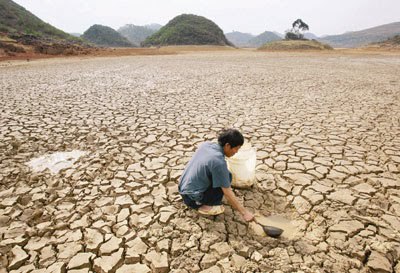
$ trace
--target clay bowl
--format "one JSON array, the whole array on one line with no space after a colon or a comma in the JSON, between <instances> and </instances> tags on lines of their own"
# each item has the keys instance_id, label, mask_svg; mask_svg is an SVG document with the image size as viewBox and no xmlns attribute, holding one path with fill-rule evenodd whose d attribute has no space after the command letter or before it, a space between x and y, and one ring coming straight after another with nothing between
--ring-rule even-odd
<instances>
[{"instance_id":1,"label":"clay bowl","mask_svg":"<svg viewBox=\"0 0 400 273\"><path fill-rule=\"evenodd\" d=\"M262 227L265 233L269 236L275 238L279 237L283 232L285 230L276 227L270 226L268 226L262 225Z\"/></svg>"}]
</instances>

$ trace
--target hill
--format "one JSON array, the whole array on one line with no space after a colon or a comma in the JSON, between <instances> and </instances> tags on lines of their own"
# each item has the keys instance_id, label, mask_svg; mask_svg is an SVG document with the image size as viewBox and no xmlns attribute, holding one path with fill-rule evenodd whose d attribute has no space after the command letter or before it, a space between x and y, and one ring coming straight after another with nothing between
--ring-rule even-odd
<instances>
[{"instance_id":1,"label":"hill","mask_svg":"<svg viewBox=\"0 0 400 273\"><path fill-rule=\"evenodd\" d=\"M248 41L248 45L251 47L259 47L269 42L271 42L281 40L281 39L278 35L274 33L269 31L266 31Z\"/></svg>"},{"instance_id":2,"label":"hill","mask_svg":"<svg viewBox=\"0 0 400 273\"><path fill-rule=\"evenodd\" d=\"M141 44L144 46L155 46L178 45L232 45L226 38L222 30L213 22L205 17L189 14L182 14L169 21L167 25L163 27L157 32L151 36L146 38L146 40Z\"/></svg>"},{"instance_id":3,"label":"hill","mask_svg":"<svg viewBox=\"0 0 400 273\"><path fill-rule=\"evenodd\" d=\"M393 37L388 39L385 41L378 43L379 44L384 44L393 45L400 46L400 35L397 35Z\"/></svg>"},{"instance_id":4,"label":"hill","mask_svg":"<svg viewBox=\"0 0 400 273\"><path fill-rule=\"evenodd\" d=\"M232 31L234 32L226 33L225 35L228 40L236 46L239 47L247 47L250 40L255 37L255 36L249 33L244 33L236 31Z\"/></svg>"},{"instance_id":5,"label":"hill","mask_svg":"<svg viewBox=\"0 0 400 273\"><path fill-rule=\"evenodd\" d=\"M161 29L162 27L162 25L154 23L152 24L150 24L144 25L144 27L157 31Z\"/></svg>"},{"instance_id":6,"label":"hill","mask_svg":"<svg viewBox=\"0 0 400 273\"><path fill-rule=\"evenodd\" d=\"M314 34L310 32L306 32L305 34L304 32L304 38L311 40L317 40L319 37Z\"/></svg>"},{"instance_id":7,"label":"hill","mask_svg":"<svg viewBox=\"0 0 400 273\"><path fill-rule=\"evenodd\" d=\"M396 36L390 38L384 41L370 44L364 47L367 47L365 48L382 49L400 49L400 35L396 35Z\"/></svg>"},{"instance_id":8,"label":"hill","mask_svg":"<svg viewBox=\"0 0 400 273\"><path fill-rule=\"evenodd\" d=\"M131 43L139 45L142 42L148 37L154 34L157 30L144 26L137 26L132 24L128 24L118 29L118 32L123 36L128 39Z\"/></svg>"},{"instance_id":9,"label":"hill","mask_svg":"<svg viewBox=\"0 0 400 273\"><path fill-rule=\"evenodd\" d=\"M45 54L50 55L70 55L87 54L91 49L83 40L66 33L46 23L23 7L10 0L0 0L0 59L13 58L30 58L36 56Z\"/></svg>"},{"instance_id":10,"label":"hill","mask_svg":"<svg viewBox=\"0 0 400 273\"><path fill-rule=\"evenodd\" d=\"M383 41L389 38L400 34L400 22L394 22L396 23L387 24L363 30L359 31L349 32L339 35L326 36L326 37L318 39L319 41L327 43L334 47L341 47L348 48L357 47L365 45L372 43Z\"/></svg>"},{"instance_id":11,"label":"hill","mask_svg":"<svg viewBox=\"0 0 400 273\"><path fill-rule=\"evenodd\" d=\"M0 32L7 34L7 36L32 35L38 37L42 37L56 39L77 40L76 38L46 23L24 8L16 3L10 0L0 0Z\"/></svg>"},{"instance_id":12,"label":"hill","mask_svg":"<svg viewBox=\"0 0 400 273\"><path fill-rule=\"evenodd\" d=\"M88 30L87 29L81 37L99 46L108 47L132 47L136 45L134 45L119 33L115 30L109 27L101 25L95 25L91 26Z\"/></svg>"},{"instance_id":13,"label":"hill","mask_svg":"<svg viewBox=\"0 0 400 273\"><path fill-rule=\"evenodd\" d=\"M267 43L258 49L259 50L284 51L292 51L301 50L299 51L308 50L333 50L331 49L333 48L328 45L319 42L315 40L282 40L278 41L275 41Z\"/></svg>"}]
</instances>

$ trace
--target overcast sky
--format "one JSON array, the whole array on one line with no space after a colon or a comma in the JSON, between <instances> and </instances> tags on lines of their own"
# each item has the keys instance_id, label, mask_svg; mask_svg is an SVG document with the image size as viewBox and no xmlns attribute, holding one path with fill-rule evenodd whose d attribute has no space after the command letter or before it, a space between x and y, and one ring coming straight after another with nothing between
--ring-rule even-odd
<instances>
[{"instance_id":1,"label":"overcast sky","mask_svg":"<svg viewBox=\"0 0 400 273\"><path fill-rule=\"evenodd\" d=\"M290 28L292 22L299 17L310 26L310 32L320 36L325 35L341 34L347 31L354 31L389 23L400 21L400 0L305 0L301 1L287 0L145 0L138 1L134 0L13 0L46 22L66 32L73 32L82 33L93 24L100 24L109 26L115 29L127 24L143 25L153 23L165 24L174 17L183 13L189 13L203 16L215 22L225 32L237 31L258 34L266 30L282 32Z\"/></svg>"}]
</instances>

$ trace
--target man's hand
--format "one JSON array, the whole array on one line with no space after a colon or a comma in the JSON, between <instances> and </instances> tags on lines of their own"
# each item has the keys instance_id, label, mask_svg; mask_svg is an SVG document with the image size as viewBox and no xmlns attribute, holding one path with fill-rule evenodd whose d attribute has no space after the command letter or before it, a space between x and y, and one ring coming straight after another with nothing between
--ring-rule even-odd
<instances>
[{"instance_id":1,"label":"man's hand","mask_svg":"<svg viewBox=\"0 0 400 273\"><path fill-rule=\"evenodd\" d=\"M242 214L243 219L247 222L249 222L253 220L254 219L254 215L250 212L247 210L246 210L244 214Z\"/></svg>"},{"instance_id":2,"label":"man's hand","mask_svg":"<svg viewBox=\"0 0 400 273\"><path fill-rule=\"evenodd\" d=\"M239 211L242 216L244 220L248 222L254 219L254 215L242 206L242 205L237 199L231 187L227 188L222 188L222 190L224 194L225 197L231 205L234 208Z\"/></svg>"}]
</instances>

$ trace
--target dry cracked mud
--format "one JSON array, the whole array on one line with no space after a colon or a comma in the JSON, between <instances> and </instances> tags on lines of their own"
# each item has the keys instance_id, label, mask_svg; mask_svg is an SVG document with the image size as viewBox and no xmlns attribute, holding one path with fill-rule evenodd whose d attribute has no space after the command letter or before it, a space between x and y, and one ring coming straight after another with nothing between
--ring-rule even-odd
<instances>
[{"instance_id":1,"label":"dry cracked mud","mask_svg":"<svg viewBox=\"0 0 400 273\"><path fill-rule=\"evenodd\" d=\"M74 59L54 59L0 66L0 272L58 273L65 272L302 272L400 272L400 56L364 55L268 53L231 51L227 52L188 53L183 55ZM252 189L235 191L248 208L264 215L278 215L290 219L297 232L293 237L275 239L256 235L251 224L247 224L227 204L225 214L212 218L204 218L183 205L177 190L178 177L199 143L208 140L214 141L218 132L225 127L238 127L257 149L257 181ZM49 171L35 172L25 163L49 153L79 150L88 152L71 167L54 174Z\"/></svg>"}]
</instances>

